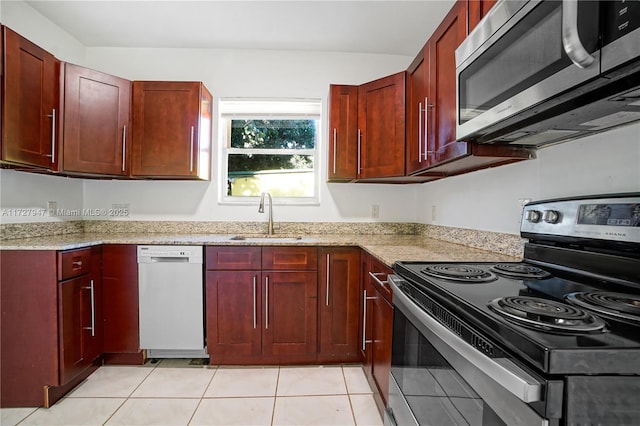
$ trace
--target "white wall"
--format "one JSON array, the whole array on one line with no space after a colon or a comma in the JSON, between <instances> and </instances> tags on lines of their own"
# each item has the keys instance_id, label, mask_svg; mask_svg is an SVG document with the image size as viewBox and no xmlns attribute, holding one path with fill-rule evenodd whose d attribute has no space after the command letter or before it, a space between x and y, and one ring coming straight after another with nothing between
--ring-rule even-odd
<instances>
[{"instance_id":1,"label":"white wall","mask_svg":"<svg viewBox=\"0 0 640 426\"><path fill-rule=\"evenodd\" d=\"M519 233L521 206L521 199L541 200L550 198L623 192L640 192L640 124L634 124L577 140L544 148L537 150L537 159L480 171L421 185L416 195L417 217L418 222L515 234ZM435 205L435 218L431 217Z\"/></svg>"}]
</instances>

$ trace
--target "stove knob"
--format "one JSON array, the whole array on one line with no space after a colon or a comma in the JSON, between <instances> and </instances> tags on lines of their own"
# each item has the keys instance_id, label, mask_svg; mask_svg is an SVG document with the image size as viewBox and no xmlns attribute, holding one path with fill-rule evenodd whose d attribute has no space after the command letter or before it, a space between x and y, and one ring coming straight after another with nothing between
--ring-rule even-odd
<instances>
[{"instance_id":1,"label":"stove knob","mask_svg":"<svg viewBox=\"0 0 640 426\"><path fill-rule=\"evenodd\" d=\"M535 223L539 222L541 218L541 214L539 211L535 210L530 210L526 211L525 219L530 222Z\"/></svg>"},{"instance_id":2,"label":"stove knob","mask_svg":"<svg viewBox=\"0 0 640 426\"><path fill-rule=\"evenodd\" d=\"M559 222L560 216L559 212L558 211L550 210L545 210L543 213L542 217L543 221L549 223L554 224Z\"/></svg>"}]
</instances>

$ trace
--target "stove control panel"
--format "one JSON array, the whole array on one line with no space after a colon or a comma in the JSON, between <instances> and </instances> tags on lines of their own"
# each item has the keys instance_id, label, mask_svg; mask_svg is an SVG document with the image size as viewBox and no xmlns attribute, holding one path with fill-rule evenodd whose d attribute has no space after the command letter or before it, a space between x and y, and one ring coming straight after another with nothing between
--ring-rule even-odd
<instances>
[{"instance_id":1,"label":"stove control panel","mask_svg":"<svg viewBox=\"0 0 640 426\"><path fill-rule=\"evenodd\" d=\"M524 206L521 233L523 237L530 237L536 234L551 235L565 237L628 242L640 244L640 193L633 193L598 197L582 197L531 202Z\"/></svg>"}]
</instances>

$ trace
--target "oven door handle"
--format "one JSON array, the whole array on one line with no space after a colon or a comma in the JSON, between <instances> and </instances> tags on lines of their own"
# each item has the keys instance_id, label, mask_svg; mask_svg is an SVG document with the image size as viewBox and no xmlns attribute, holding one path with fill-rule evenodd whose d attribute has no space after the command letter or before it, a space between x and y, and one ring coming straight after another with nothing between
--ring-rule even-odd
<instances>
[{"instance_id":1,"label":"oven door handle","mask_svg":"<svg viewBox=\"0 0 640 426\"><path fill-rule=\"evenodd\" d=\"M414 317L447 347L448 351L454 351L467 363L472 365L492 379L499 385L520 400L526 403L541 401L542 386L540 382L509 360L504 358L490 358L473 347L421 309L399 288L397 283L404 281L401 277L394 275L389 275L389 281L393 291L393 304L399 307L402 312L408 312Z\"/></svg>"}]
</instances>

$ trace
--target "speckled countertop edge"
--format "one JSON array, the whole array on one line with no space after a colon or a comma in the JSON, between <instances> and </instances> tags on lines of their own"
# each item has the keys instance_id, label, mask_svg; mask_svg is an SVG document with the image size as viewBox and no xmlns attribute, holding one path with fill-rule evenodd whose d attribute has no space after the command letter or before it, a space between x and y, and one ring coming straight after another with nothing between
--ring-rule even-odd
<instances>
[{"instance_id":1,"label":"speckled countertop edge","mask_svg":"<svg viewBox=\"0 0 640 426\"><path fill-rule=\"evenodd\" d=\"M498 253L418 235L383 235L337 234L307 235L300 239L281 239L295 236L291 234L281 234L271 238L255 240L231 240L232 234L205 234L123 233L119 234L105 233L81 233L53 236L10 240L2 241L1 250L68 250L104 244L195 245L220 245L253 246L285 245L331 247L340 246L349 246L360 247L391 267L397 261L473 261L477 262L490 261L519 261L519 257ZM257 235L245 235L250 238Z\"/></svg>"}]
</instances>

